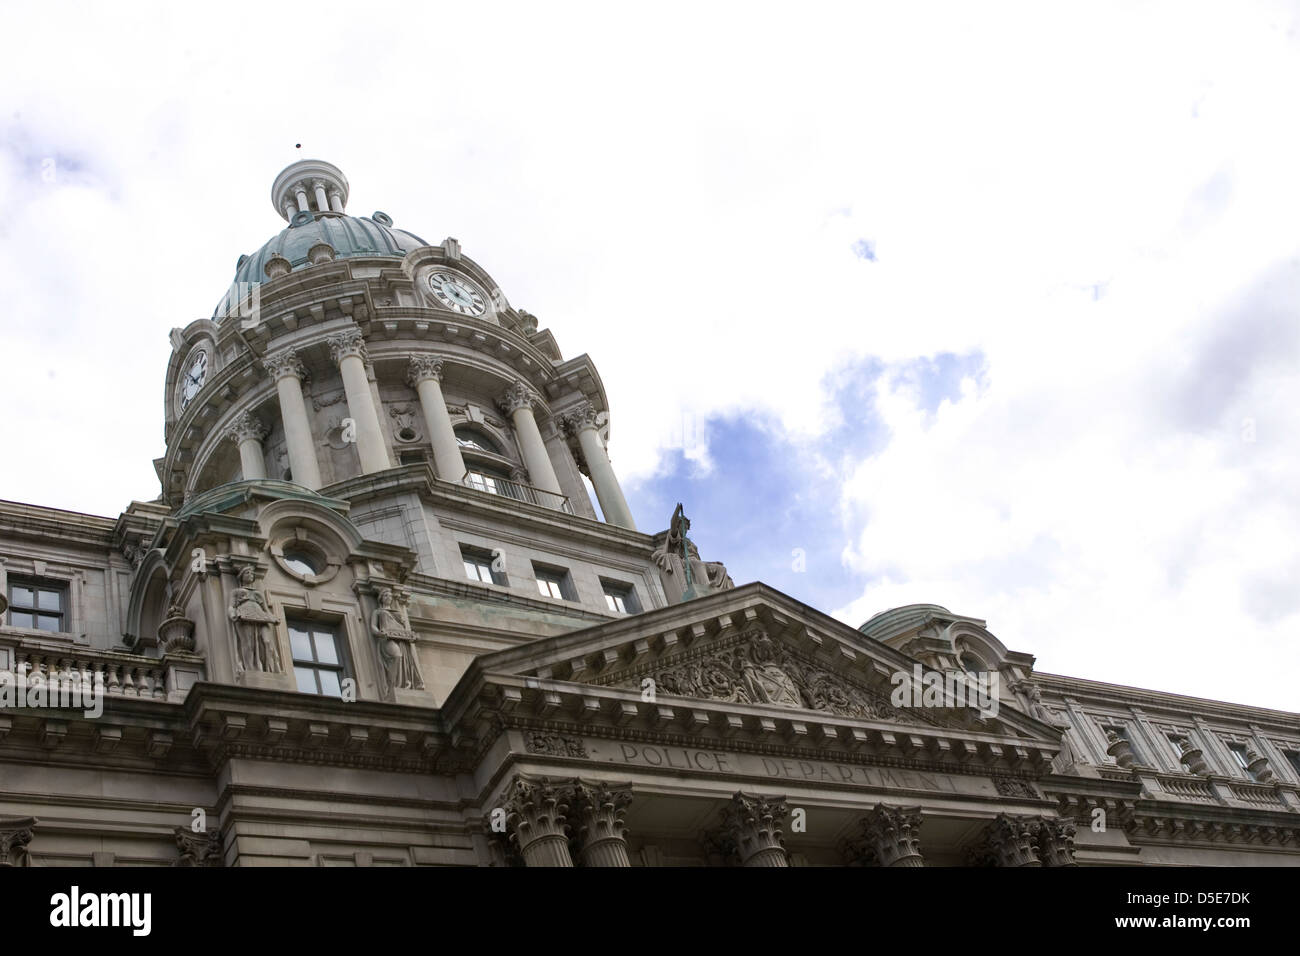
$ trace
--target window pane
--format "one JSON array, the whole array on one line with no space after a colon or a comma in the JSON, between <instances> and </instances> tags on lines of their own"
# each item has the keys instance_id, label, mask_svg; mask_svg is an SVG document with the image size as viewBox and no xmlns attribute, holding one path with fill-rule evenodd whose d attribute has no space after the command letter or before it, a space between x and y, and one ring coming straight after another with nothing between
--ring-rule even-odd
<instances>
[{"instance_id":1,"label":"window pane","mask_svg":"<svg viewBox=\"0 0 1300 956\"><path fill-rule=\"evenodd\" d=\"M289 630L291 641L292 654L295 661L311 661L313 658L309 636L306 632L290 626Z\"/></svg>"},{"instance_id":2,"label":"window pane","mask_svg":"<svg viewBox=\"0 0 1300 956\"><path fill-rule=\"evenodd\" d=\"M341 689L337 672L325 670L321 670L317 672L321 683L321 693L328 696L341 697Z\"/></svg>"},{"instance_id":3,"label":"window pane","mask_svg":"<svg viewBox=\"0 0 1300 956\"><path fill-rule=\"evenodd\" d=\"M302 667L295 667L294 672L299 692L308 693L317 693L318 691L313 669Z\"/></svg>"},{"instance_id":4,"label":"window pane","mask_svg":"<svg viewBox=\"0 0 1300 956\"><path fill-rule=\"evenodd\" d=\"M550 592L548 587L548 583L544 578L538 577L537 582L539 593L543 596L550 596Z\"/></svg>"},{"instance_id":5,"label":"window pane","mask_svg":"<svg viewBox=\"0 0 1300 956\"><path fill-rule=\"evenodd\" d=\"M61 615L56 615L42 614L37 616L37 627L42 630L52 632L57 632L61 630Z\"/></svg>"},{"instance_id":6,"label":"window pane","mask_svg":"<svg viewBox=\"0 0 1300 956\"><path fill-rule=\"evenodd\" d=\"M471 580L480 580L478 572L478 567L473 561L467 560L463 560L463 564L467 577Z\"/></svg>"},{"instance_id":7,"label":"window pane","mask_svg":"<svg viewBox=\"0 0 1300 956\"><path fill-rule=\"evenodd\" d=\"M617 612L618 610L614 595L607 592L605 595L608 610L612 612Z\"/></svg>"},{"instance_id":8,"label":"window pane","mask_svg":"<svg viewBox=\"0 0 1300 956\"><path fill-rule=\"evenodd\" d=\"M11 589L11 604L15 606L24 607L33 607L35 600L34 589L19 585L14 585Z\"/></svg>"},{"instance_id":9,"label":"window pane","mask_svg":"<svg viewBox=\"0 0 1300 956\"><path fill-rule=\"evenodd\" d=\"M322 663L333 664L339 664L334 636L327 632L316 632L314 636L316 651L316 659Z\"/></svg>"},{"instance_id":10,"label":"window pane","mask_svg":"<svg viewBox=\"0 0 1300 956\"><path fill-rule=\"evenodd\" d=\"M10 620L11 626L31 628L35 626L32 614L16 611L11 611Z\"/></svg>"},{"instance_id":11,"label":"window pane","mask_svg":"<svg viewBox=\"0 0 1300 956\"><path fill-rule=\"evenodd\" d=\"M57 591L41 589L39 592L39 608L43 610L58 611L62 610L61 592Z\"/></svg>"}]
</instances>

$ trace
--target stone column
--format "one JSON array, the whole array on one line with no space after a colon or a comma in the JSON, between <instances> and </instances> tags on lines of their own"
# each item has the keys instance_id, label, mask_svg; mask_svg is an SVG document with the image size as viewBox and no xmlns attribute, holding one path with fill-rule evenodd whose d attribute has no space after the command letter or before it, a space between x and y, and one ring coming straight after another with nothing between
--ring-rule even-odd
<instances>
[{"instance_id":1,"label":"stone column","mask_svg":"<svg viewBox=\"0 0 1300 956\"><path fill-rule=\"evenodd\" d=\"M332 211L340 213L344 212L344 208L342 200L342 193L336 188L330 190L328 195L329 201L329 206Z\"/></svg>"},{"instance_id":2,"label":"stone column","mask_svg":"<svg viewBox=\"0 0 1300 956\"><path fill-rule=\"evenodd\" d=\"M538 401L537 397L523 382L516 382L499 398L499 403L512 420L532 486L557 495L562 495L558 480L547 453L533 413L533 404Z\"/></svg>"},{"instance_id":3,"label":"stone column","mask_svg":"<svg viewBox=\"0 0 1300 956\"><path fill-rule=\"evenodd\" d=\"M762 867L788 867L790 862L782 842L783 824L788 811L783 798L769 798L748 795L738 792L733 796L731 804L723 811L725 832L733 843L743 866Z\"/></svg>"},{"instance_id":4,"label":"stone column","mask_svg":"<svg viewBox=\"0 0 1300 956\"><path fill-rule=\"evenodd\" d=\"M587 784L577 781L572 790L570 816L576 826L580 865L584 867L631 867L627 848L624 815L632 797L631 785L612 788L604 784Z\"/></svg>"},{"instance_id":5,"label":"stone column","mask_svg":"<svg viewBox=\"0 0 1300 956\"><path fill-rule=\"evenodd\" d=\"M306 378L306 371L292 348L263 358L262 363L276 383L293 481L313 490L318 490L322 483L301 386L302 381Z\"/></svg>"},{"instance_id":6,"label":"stone column","mask_svg":"<svg viewBox=\"0 0 1300 956\"><path fill-rule=\"evenodd\" d=\"M363 337L357 328L327 337L333 360L339 365L343 380L349 414L354 423L357 448L363 473L368 474L384 470L391 467L377 412L372 396L365 365L367 356Z\"/></svg>"},{"instance_id":7,"label":"stone column","mask_svg":"<svg viewBox=\"0 0 1300 956\"><path fill-rule=\"evenodd\" d=\"M505 798L506 823L527 867L572 867L573 863L565 830L567 805L563 791L555 787L548 778L529 779L518 776L512 784Z\"/></svg>"},{"instance_id":8,"label":"stone column","mask_svg":"<svg viewBox=\"0 0 1300 956\"><path fill-rule=\"evenodd\" d=\"M264 457L261 443L266 433L265 427L246 410L238 416L225 432L226 436L237 443L241 460L241 473L245 480L266 478Z\"/></svg>"},{"instance_id":9,"label":"stone column","mask_svg":"<svg viewBox=\"0 0 1300 956\"><path fill-rule=\"evenodd\" d=\"M327 211L329 207L326 195L325 184L322 180L316 179L311 182L316 201L318 210L322 212Z\"/></svg>"},{"instance_id":10,"label":"stone column","mask_svg":"<svg viewBox=\"0 0 1300 956\"><path fill-rule=\"evenodd\" d=\"M304 183L299 183L293 187L297 200L299 211L309 211L310 207L307 194Z\"/></svg>"},{"instance_id":11,"label":"stone column","mask_svg":"<svg viewBox=\"0 0 1300 956\"><path fill-rule=\"evenodd\" d=\"M1035 841L1037 820L1000 813L986 828L979 841L968 850L970 861L975 865L999 867L1042 867Z\"/></svg>"},{"instance_id":12,"label":"stone column","mask_svg":"<svg viewBox=\"0 0 1300 956\"><path fill-rule=\"evenodd\" d=\"M440 384L443 364L442 360L431 355L416 355L411 358L408 379L418 394L434 456L435 469L438 477L446 481L456 483L461 481L467 470L453 429Z\"/></svg>"},{"instance_id":13,"label":"stone column","mask_svg":"<svg viewBox=\"0 0 1300 956\"><path fill-rule=\"evenodd\" d=\"M876 865L886 867L923 867L924 863L919 848L918 832L921 822L920 807L896 808L880 804L861 822L865 846L870 852L871 861Z\"/></svg>"},{"instance_id":14,"label":"stone column","mask_svg":"<svg viewBox=\"0 0 1300 956\"><path fill-rule=\"evenodd\" d=\"M1075 857L1075 842L1076 826L1072 821L1049 817L1041 817L1032 828L1035 835L1035 843L1043 866L1078 866Z\"/></svg>"},{"instance_id":15,"label":"stone column","mask_svg":"<svg viewBox=\"0 0 1300 956\"><path fill-rule=\"evenodd\" d=\"M576 434L606 522L636 531L631 513L608 458L605 447L595 424L596 410L590 402L583 402L564 417L565 425Z\"/></svg>"}]
</instances>

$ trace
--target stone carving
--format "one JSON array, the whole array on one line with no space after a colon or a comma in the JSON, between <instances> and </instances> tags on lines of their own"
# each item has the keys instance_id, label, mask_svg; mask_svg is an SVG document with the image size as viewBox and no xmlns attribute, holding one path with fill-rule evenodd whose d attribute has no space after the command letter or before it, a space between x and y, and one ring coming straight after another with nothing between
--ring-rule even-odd
<instances>
[{"instance_id":1,"label":"stone carving","mask_svg":"<svg viewBox=\"0 0 1300 956\"><path fill-rule=\"evenodd\" d=\"M523 334L528 335L535 333L538 327L538 321L536 317L530 313L522 309L518 311L520 327Z\"/></svg>"},{"instance_id":2,"label":"stone carving","mask_svg":"<svg viewBox=\"0 0 1300 956\"><path fill-rule=\"evenodd\" d=\"M168 609L167 616L158 626L158 639L165 652L179 651L192 652L195 648L194 632L195 624L185 616L184 609L173 603Z\"/></svg>"},{"instance_id":3,"label":"stone carving","mask_svg":"<svg viewBox=\"0 0 1300 956\"><path fill-rule=\"evenodd\" d=\"M968 858L973 865L1002 867L1075 866L1074 851L1075 825L1070 821L1048 816L1013 816L1003 813L987 826L979 842L968 850Z\"/></svg>"},{"instance_id":4,"label":"stone carving","mask_svg":"<svg viewBox=\"0 0 1300 956\"><path fill-rule=\"evenodd\" d=\"M265 427L250 413L246 411L235 418L225 431L226 437L238 444L249 439L260 442L267 433Z\"/></svg>"},{"instance_id":5,"label":"stone carving","mask_svg":"<svg viewBox=\"0 0 1300 956\"><path fill-rule=\"evenodd\" d=\"M738 792L722 812L724 832L734 846L742 866L788 866L789 862L782 840L783 828L788 809L782 797L753 796Z\"/></svg>"},{"instance_id":6,"label":"stone carving","mask_svg":"<svg viewBox=\"0 0 1300 956\"><path fill-rule=\"evenodd\" d=\"M394 591L390 588L383 588L378 595L378 606L371 616L371 631L377 642L385 680L389 689L422 690L425 686L415 655L415 644L417 639L409 624L409 620L403 607L394 608Z\"/></svg>"},{"instance_id":7,"label":"stone carving","mask_svg":"<svg viewBox=\"0 0 1300 956\"><path fill-rule=\"evenodd\" d=\"M527 732L525 736L526 752L554 756L584 758L588 757L582 738L571 737L540 732Z\"/></svg>"},{"instance_id":8,"label":"stone carving","mask_svg":"<svg viewBox=\"0 0 1300 956\"><path fill-rule=\"evenodd\" d=\"M588 401L583 401L566 411L560 420L565 430L575 435L584 428L591 428L595 430L598 413L594 405Z\"/></svg>"},{"instance_id":9,"label":"stone carving","mask_svg":"<svg viewBox=\"0 0 1300 956\"><path fill-rule=\"evenodd\" d=\"M1042 866L1035 843L1034 818L1013 816L1002 813L987 825L979 842L967 850L971 865L980 866L1009 867Z\"/></svg>"},{"instance_id":10,"label":"stone carving","mask_svg":"<svg viewBox=\"0 0 1300 956\"><path fill-rule=\"evenodd\" d=\"M1045 723L1061 730L1061 750L1053 762L1053 769L1059 773L1065 773L1075 766L1087 762L1073 744L1070 737L1072 726L1058 714L1046 707L1042 700L1041 690L1038 685L1030 681L1024 681L1019 688L1026 694L1032 716Z\"/></svg>"},{"instance_id":11,"label":"stone carving","mask_svg":"<svg viewBox=\"0 0 1300 956\"><path fill-rule=\"evenodd\" d=\"M515 411L526 407L531 409L538 399L535 393L526 385L522 382L516 382L504 391L498 399L498 404L507 415L511 416Z\"/></svg>"},{"instance_id":12,"label":"stone carving","mask_svg":"<svg viewBox=\"0 0 1300 956\"><path fill-rule=\"evenodd\" d=\"M1209 773L1210 768L1200 749L1192 745L1188 737L1182 736L1176 740L1181 752L1180 760L1191 774L1203 775Z\"/></svg>"},{"instance_id":13,"label":"stone carving","mask_svg":"<svg viewBox=\"0 0 1300 956\"><path fill-rule=\"evenodd\" d=\"M994 776L995 788L1000 795L1033 799L1039 799L1040 796L1033 786L1027 782L1016 778L1001 776Z\"/></svg>"},{"instance_id":14,"label":"stone carving","mask_svg":"<svg viewBox=\"0 0 1300 956\"><path fill-rule=\"evenodd\" d=\"M252 566L245 566L239 573L239 586L233 591L228 616L234 625L236 672L254 671L274 673L282 672L274 626L279 618L269 611L265 597L262 592L254 587L255 573Z\"/></svg>"},{"instance_id":15,"label":"stone carving","mask_svg":"<svg viewBox=\"0 0 1300 956\"><path fill-rule=\"evenodd\" d=\"M1251 748L1248 748L1246 754L1247 768L1260 783L1268 783L1273 781L1274 774L1267 758L1261 755Z\"/></svg>"},{"instance_id":16,"label":"stone carving","mask_svg":"<svg viewBox=\"0 0 1300 956\"><path fill-rule=\"evenodd\" d=\"M568 795L564 788L558 787L548 778L527 778L520 776L513 781L503 801L510 836L528 867L573 867L573 862L568 846L567 827Z\"/></svg>"},{"instance_id":17,"label":"stone carving","mask_svg":"<svg viewBox=\"0 0 1300 956\"><path fill-rule=\"evenodd\" d=\"M899 808L879 804L861 822L862 840L853 846L854 855L865 865L888 867L920 867L925 865L920 851L918 832L922 821L919 807Z\"/></svg>"},{"instance_id":18,"label":"stone carving","mask_svg":"<svg viewBox=\"0 0 1300 956\"><path fill-rule=\"evenodd\" d=\"M687 535L691 523L684 514L683 505L678 502L663 544L652 552L652 558L660 570L662 582L670 601L678 602L733 588L734 583L721 562L702 562L697 548Z\"/></svg>"},{"instance_id":19,"label":"stone carving","mask_svg":"<svg viewBox=\"0 0 1300 956\"><path fill-rule=\"evenodd\" d=\"M1107 752L1122 769L1128 769L1133 766L1135 759L1131 746L1128 741L1119 736L1115 730L1111 729L1107 731Z\"/></svg>"},{"instance_id":20,"label":"stone carving","mask_svg":"<svg viewBox=\"0 0 1300 956\"><path fill-rule=\"evenodd\" d=\"M631 786L611 787L603 783L588 784L575 779L570 794L570 815L580 864L585 867L630 867L630 861L627 853L625 815L632 798Z\"/></svg>"},{"instance_id":21,"label":"stone carving","mask_svg":"<svg viewBox=\"0 0 1300 956\"><path fill-rule=\"evenodd\" d=\"M397 404L389 407L389 416L394 419L397 440L403 442L414 442L420 438L420 431L417 425L417 410L409 404Z\"/></svg>"},{"instance_id":22,"label":"stone carving","mask_svg":"<svg viewBox=\"0 0 1300 956\"><path fill-rule=\"evenodd\" d=\"M412 388L416 388L422 380L431 379L440 382L442 381L443 360L437 356L425 354L413 355L410 359L407 380Z\"/></svg>"},{"instance_id":23,"label":"stone carving","mask_svg":"<svg viewBox=\"0 0 1300 956\"><path fill-rule=\"evenodd\" d=\"M916 723L918 718L895 707L886 699L851 683L840 676L798 658L787 648L774 642L761 628L752 628L742 633L739 640L679 662L667 662L654 670L620 678L617 686L639 689L647 676L653 679L658 693L740 703L767 704L832 713L842 716Z\"/></svg>"},{"instance_id":24,"label":"stone carving","mask_svg":"<svg viewBox=\"0 0 1300 956\"><path fill-rule=\"evenodd\" d=\"M359 329L350 329L326 337L326 342L330 349L332 360L337 364L350 357L358 357L364 362L368 360L368 355L364 339Z\"/></svg>"},{"instance_id":25,"label":"stone carving","mask_svg":"<svg viewBox=\"0 0 1300 956\"><path fill-rule=\"evenodd\" d=\"M312 406L315 411L344 402L346 397L345 391L339 390L325 397L319 397L313 396L312 401Z\"/></svg>"},{"instance_id":26,"label":"stone carving","mask_svg":"<svg viewBox=\"0 0 1300 956\"><path fill-rule=\"evenodd\" d=\"M297 378L301 381L307 380L308 376L304 366L298 358L295 349L286 349L271 355L267 355L262 358L262 364L273 380L278 380L286 375L290 375Z\"/></svg>"},{"instance_id":27,"label":"stone carving","mask_svg":"<svg viewBox=\"0 0 1300 956\"><path fill-rule=\"evenodd\" d=\"M0 819L0 867L32 867L33 862L29 847L33 837L33 828L39 822L35 817Z\"/></svg>"},{"instance_id":28,"label":"stone carving","mask_svg":"<svg viewBox=\"0 0 1300 956\"><path fill-rule=\"evenodd\" d=\"M179 853L179 860L172 865L179 867L219 867L223 865L221 842L219 833L195 833L187 828L178 826L174 830L174 837Z\"/></svg>"}]
</instances>

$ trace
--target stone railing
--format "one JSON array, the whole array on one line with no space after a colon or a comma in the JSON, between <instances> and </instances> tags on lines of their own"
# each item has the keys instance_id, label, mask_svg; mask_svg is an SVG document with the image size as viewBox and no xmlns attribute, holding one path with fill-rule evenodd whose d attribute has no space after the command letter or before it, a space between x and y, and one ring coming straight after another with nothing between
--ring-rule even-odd
<instances>
[{"instance_id":1,"label":"stone railing","mask_svg":"<svg viewBox=\"0 0 1300 956\"><path fill-rule=\"evenodd\" d=\"M69 691L76 688L87 694L100 685L105 696L180 702L194 683L205 679L204 657L194 653L173 651L160 658L112 650L92 649L81 646L54 649L24 642L11 645L0 642L0 680L12 681L23 688L37 678L48 687L58 686Z\"/></svg>"},{"instance_id":2,"label":"stone railing","mask_svg":"<svg viewBox=\"0 0 1300 956\"><path fill-rule=\"evenodd\" d=\"M1234 799L1251 805L1269 809L1278 809L1286 806L1276 787L1271 785L1251 784L1244 783L1230 783L1228 787Z\"/></svg>"},{"instance_id":3,"label":"stone railing","mask_svg":"<svg viewBox=\"0 0 1300 956\"><path fill-rule=\"evenodd\" d=\"M1156 777L1163 792L1168 795L1177 798L1209 803L1214 803L1218 802L1213 790L1208 782L1203 780L1157 773Z\"/></svg>"}]
</instances>

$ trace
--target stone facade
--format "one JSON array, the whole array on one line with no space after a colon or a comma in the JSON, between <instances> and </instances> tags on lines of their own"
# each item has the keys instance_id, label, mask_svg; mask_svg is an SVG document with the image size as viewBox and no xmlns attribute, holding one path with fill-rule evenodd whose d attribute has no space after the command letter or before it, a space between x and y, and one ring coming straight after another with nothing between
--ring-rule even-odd
<instances>
[{"instance_id":1,"label":"stone facade","mask_svg":"<svg viewBox=\"0 0 1300 956\"><path fill-rule=\"evenodd\" d=\"M431 246L384 215L347 215L348 181L331 164L304 160L276 177L272 203L290 225L241 264L214 317L171 331L159 497L131 503L116 520L0 501L0 865L186 865L853 866L1300 863L1300 719L1297 715L1036 673L1032 656L1006 649L981 622L930 604L892 609L855 630L759 583L735 587L722 564L699 556L681 508L657 535L639 532L605 449L611 418L599 374L587 356L566 359L536 317L515 307L453 238ZM941 676L940 698L899 700L898 675ZM993 708L953 695L982 674L995 676Z\"/></svg>"}]
</instances>

